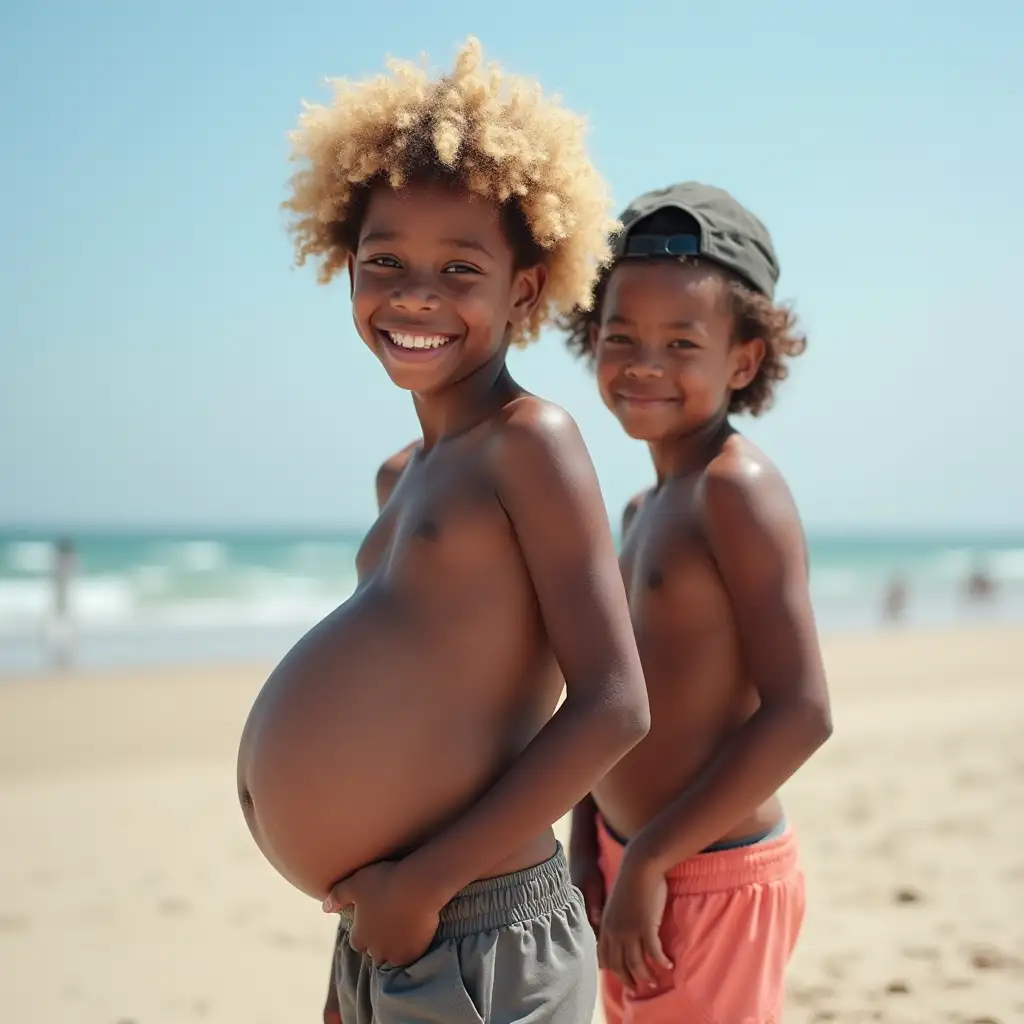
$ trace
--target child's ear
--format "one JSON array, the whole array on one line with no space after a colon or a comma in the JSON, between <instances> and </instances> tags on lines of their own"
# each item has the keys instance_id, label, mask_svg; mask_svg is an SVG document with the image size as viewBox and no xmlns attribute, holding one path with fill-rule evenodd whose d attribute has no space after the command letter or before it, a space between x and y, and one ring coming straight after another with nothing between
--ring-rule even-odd
<instances>
[{"instance_id":1,"label":"child's ear","mask_svg":"<svg viewBox=\"0 0 1024 1024\"><path fill-rule=\"evenodd\" d=\"M587 330L588 336L589 350L591 354L596 354L599 336L599 324L592 322L588 326Z\"/></svg>"},{"instance_id":2,"label":"child's ear","mask_svg":"<svg viewBox=\"0 0 1024 1024\"><path fill-rule=\"evenodd\" d=\"M731 354L732 364L732 370L729 381L730 390L738 391L748 386L755 378L762 364L766 351L765 342L760 338L756 338L734 346Z\"/></svg>"},{"instance_id":3,"label":"child's ear","mask_svg":"<svg viewBox=\"0 0 1024 1024\"><path fill-rule=\"evenodd\" d=\"M347 269L350 283L350 300L354 295L354 257L351 253L346 260Z\"/></svg>"},{"instance_id":4,"label":"child's ear","mask_svg":"<svg viewBox=\"0 0 1024 1024\"><path fill-rule=\"evenodd\" d=\"M545 264L540 263L534 266L517 271L513 283L512 293L513 305L509 315L509 322L517 326L528 320L541 301L548 279L548 269Z\"/></svg>"}]
</instances>

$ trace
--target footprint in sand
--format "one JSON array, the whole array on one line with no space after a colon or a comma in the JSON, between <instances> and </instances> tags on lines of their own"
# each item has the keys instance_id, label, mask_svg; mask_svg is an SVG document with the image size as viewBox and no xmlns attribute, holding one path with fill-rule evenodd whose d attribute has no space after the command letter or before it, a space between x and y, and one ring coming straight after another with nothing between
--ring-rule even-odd
<instances>
[{"instance_id":1,"label":"footprint in sand","mask_svg":"<svg viewBox=\"0 0 1024 1024\"><path fill-rule=\"evenodd\" d=\"M833 987L824 985L814 985L810 986L799 986L792 989L790 997L793 1002L802 1005L811 1005L825 999L836 996L836 992Z\"/></svg>"},{"instance_id":2,"label":"footprint in sand","mask_svg":"<svg viewBox=\"0 0 1024 1024\"><path fill-rule=\"evenodd\" d=\"M870 821L872 817L872 809L869 804L861 802L854 802L847 806L845 813L845 822L848 824L859 825L864 824Z\"/></svg>"},{"instance_id":3,"label":"footprint in sand","mask_svg":"<svg viewBox=\"0 0 1024 1024\"><path fill-rule=\"evenodd\" d=\"M189 905L186 901L179 898L169 897L161 900L158 904L158 909L161 914L165 916L182 916L187 914L190 909Z\"/></svg>"},{"instance_id":4,"label":"footprint in sand","mask_svg":"<svg viewBox=\"0 0 1024 1024\"><path fill-rule=\"evenodd\" d=\"M924 894L919 890L911 886L904 886L896 889L893 894L892 901L897 904L905 905L918 904L924 902Z\"/></svg>"},{"instance_id":5,"label":"footprint in sand","mask_svg":"<svg viewBox=\"0 0 1024 1024\"><path fill-rule=\"evenodd\" d=\"M908 981L901 979L894 979L887 984L885 988L885 993L889 995L906 995L911 993L911 987Z\"/></svg>"},{"instance_id":6,"label":"footprint in sand","mask_svg":"<svg viewBox=\"0 0 1024 1024\"><path fill-rule=\"evenodd\" d=\"M824 960L822 965L823 973L830 979L836 981L841 981L845 980L847 973L847 969L852 958L842 958L836 957Z\"/></svg>"},{"instance_id":7,"label":"footprint in sand","mask_svg":"<svg viewBox=\"0 0 1024 1024\"><path fill-rule=\"evenodd\" d=\"M15 914L0 914L0 933L17 933L27 931L30 925L29 919L23 915Z\"/></svg>"},{"instance_id":8,"label":"footprint in sand","mask_svg":"<svg viewBox=\"0 0 1024 1024\"><path fill-rule=\"evenodd\" d=\"M954 784L957 788L968 789L974 789L985 788L992 783L991 777L985 773L980 771L967 769L954 776Z\"/></svg>"},{"instance_id":9,"label":"footprint in sand","mask_svg":"<svg viewBox=\"0 0 1024 1024\"><path fill-rule=\"evenodd\" d=\"M969 963L977 971L1003 970L1011 970L1020 969L1024 964L1018 959L1005 953L993 946L976 946L969 952Z\"/></svg>"}]
</instances>

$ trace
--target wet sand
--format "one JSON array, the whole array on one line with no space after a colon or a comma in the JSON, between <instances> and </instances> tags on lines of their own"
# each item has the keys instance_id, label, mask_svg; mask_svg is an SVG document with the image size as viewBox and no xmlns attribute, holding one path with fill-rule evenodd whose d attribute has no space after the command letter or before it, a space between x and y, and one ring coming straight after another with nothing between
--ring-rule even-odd
<instances>
[{"instance_id":1,"label":"wet sand","mask_svg":"<svg viewBox=\"0 0 1024 1024\"><path fill-rule=\"evenodd\" d=\"M235 800L234 755L240 728L268 666L151 671L0 682L0 1020L7 1024L164 1024L206 1021L266 1024L319 1021L334 928L314 902L290 889L261 859L246 830ZM956 632L887 633L827 640L826 655L834 697L836 734L826 749L786 788L787 809L803 840L810 904L807 923L790 973L788 1021L1010 1023L1024 1020L1024 646L1024 630L981 628Z\"/></svg>"}]
</instances>

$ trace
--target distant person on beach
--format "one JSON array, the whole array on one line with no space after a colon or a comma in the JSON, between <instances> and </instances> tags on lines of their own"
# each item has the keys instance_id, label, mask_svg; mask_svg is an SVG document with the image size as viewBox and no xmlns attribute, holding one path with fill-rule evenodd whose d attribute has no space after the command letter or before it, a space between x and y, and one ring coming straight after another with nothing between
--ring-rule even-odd
<instances>
[{"instance_id":1,"label":"distant person on beach","mask_svg":"<svg viewBox=\"0 0 1024 1024\"><path fill-rule=\"evenodd\" d=\"M883 617L886 621L895 623L903 618L906 608L908 593L907 585L902 576L896 575L890 581L886 589L883 605Z\"/></svg>"},{"instance_id":2,"label":"distant person on beach","mask_svg":"<svg viewBox=\"0 0 1024 1024\"><path fill-rule=\"evenodd\" d=\"M980 566L970 573L965 583L965 596L969 602L986 602L993 597L995 588L992 578L983 566Z\"/></svg>"},{"instance_id":3,"label":"distant person on beach","mask_svg":"<svg viewBox=\"0 0 1024 1024\"><path fill-rule=\"evenodd\" d=\"M318 257L323 281L347 271L357 332L396 386L410 392L423 434L355 558L359 581L354 595L308 633L276 668L254 703L238 749L238 792L246 821L262 852L286 879L340 917L324 1019L348 1024L530 1020L539 1024L587 1024L597 996L596 940L552 828L648 730L648 702L609 525L594 468L576 425L562 409L521 389L505 367L508 347L533 341L543 326L588 298L613 225L606 187L585 155L582 121L526 83L483 63L478 42L468 41L450 73L436 79L409 63L364 83L340 83L332 106L308 107L294 141L300 161L290 199L299 258Z\"/></svg>"},{"instance_id":4,"label":"distant person on beach","mask_svg":"<svg viewBox=\"0 0 1024 1024\"><path fill-rule=\"evenodd\" d=\"M733 414L764 412L805 342L790 311L772 300L779 270L770 236L762 224L721 189L689 182L643 195L624 212L612 268L601 274L593 307L567 318L570 348L593 364L601 397L630 437L647 443L657 483L627 503L620 560L649 694L652 722L650 734L611 769L574 811L570 863L599 937L604 1009L608 1024L679 1021L766 1022L780 1020L786 967L804 918L805 892L796 839L775 793L831 735L830 704L809 593L806 543L796 507L780 471L729 422Z\"/></svg>"},{"instance_id":5,"label":"distant person on beach","mask_svg":"<svg viewBox=\"0 0 1024 1024\"><path fill-rule=\"evenodd\" d=\"M73 658L73 625L71 617L70 592L77 564L77 557L73 541L67 537L62 537L54 543L51 576L53 602L48 632L50 656L54 664L59 667L66 667Z\"/></svg>"}]
</instances>

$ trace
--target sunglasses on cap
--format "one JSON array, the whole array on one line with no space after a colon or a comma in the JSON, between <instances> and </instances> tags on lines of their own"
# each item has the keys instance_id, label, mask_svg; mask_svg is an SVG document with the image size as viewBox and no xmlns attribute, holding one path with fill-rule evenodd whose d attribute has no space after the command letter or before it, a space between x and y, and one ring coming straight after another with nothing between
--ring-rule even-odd
<instances>
[{"instance_id":1,"label":"sunglasses on cap","mask_svg":"<svg viewBox=\"0 0 1024 1024\"><path fill-rule=\"evenodd\" d=\"M659 235L641 234L627 237L623 257L630 258L676 257L701 254L700 236L691 234L669 235Z\"/></svg>"}]
</instances>

